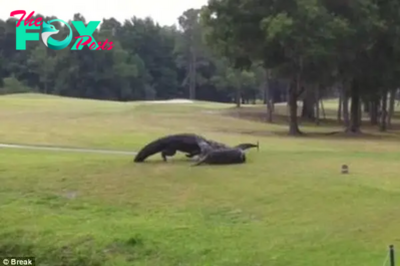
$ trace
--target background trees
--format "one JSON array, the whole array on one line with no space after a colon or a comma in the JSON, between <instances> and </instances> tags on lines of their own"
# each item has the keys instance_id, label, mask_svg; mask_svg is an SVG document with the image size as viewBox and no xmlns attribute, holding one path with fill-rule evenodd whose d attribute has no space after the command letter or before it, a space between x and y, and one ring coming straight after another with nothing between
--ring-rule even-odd
<instances>
[{"instance_id":1,"label":"background trees","mask_svg":"<svg viewBox=\"0 0 400 266\"><path fill-rule=\"evenodd\" d=\"M381 100L381 129L385 131L387 122L387 96L390 91L395 92L398 85L396 78L396 62L399 58L397 44L399 35L398 26L399 3L394 1L377 1L367 0L345 1L315 0L264 1L250 0L210 0L208 6L204 8L202 15L204 25L207 29L209 43L223 56L232 56L232 51L240 51L241 55L248 56L253 61L262 61L265 69L274 69L275 77L287 79L289 83L288 103L290 108L290 117L289 132L293 135L300 134L297 121L297 104L299 97L303 98L303 116L314 119L313 111L315 104L315 94L319 95L333 84L340 84L345 104L351 99L350 115L345 124L347 132L360 132L361 102L374 101L374 109ZM392 107L394 100L394 92L390 102ZM343 111L347 113L347 103Z\"/></svg>"},{"instance_id":2,"label":"background trees","mask_svg":"<svg viewBox=\"0 0 400 266\"><path fill-rule=\"evenodd\" d=\"M324 97L339 97L339 107L337 118L344 126L346 132L360 132L362 114L368 114L371 124L376 125L383 131L390 127L394 110L396 93L399 86L397 61L400 57L400 3L396 1L357 0L351 1L316 0L291 0L285 1L263 0L211 0L201 9L189 9L178 18L179 26L160 26L150 18L140 19L135 17L122 23L112 19L105 19L94 35L99 40L108 39L114 43L114 49L105 51L73 51L66 49L59 51L49 50L39 42L29 42L26 51L15 51L15 18L0 22L0 79L1 93L30 91L67 96L124 101L178 98L230 102L239 107L243 104L255 103L257 99L266 103L267 121L273 122L274 103L287 102L289 107L289 131L291 135L301 134L297 117L319 123L320 99ZM72 20L85 20L81 14L76 14ZM298 115L298 102L302 102L302 112ZM61 36L64 30L61 26Z\"/></svg>"}]
</instances>

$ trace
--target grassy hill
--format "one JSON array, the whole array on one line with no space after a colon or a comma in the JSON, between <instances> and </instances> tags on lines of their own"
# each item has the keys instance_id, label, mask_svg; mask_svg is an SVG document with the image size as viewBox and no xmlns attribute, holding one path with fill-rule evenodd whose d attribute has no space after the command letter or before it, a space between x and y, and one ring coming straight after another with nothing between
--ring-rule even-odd
<instances>
[{"instance_id":1,"label":"grassy hill","mask_svg":"<svg viewBox=\"0 0 400 266\"><path fill-rule=\"evenodd\" d=\"M302 130L312 133L305 137L291 138L286 136L287 127L284 123L285 105L277 106L276 124L263 123L264 106L247 106L238 111L230 105L199 102L192 104L151 104L142 102L122 103L26 94L0 97L0 142L137 150L156 137L177 132L195 132L229 144L260 141L261 150L248 152L248 161L245 165L190 167L191 163L181 155L164 164L157 155L146 163L134 164L131 157L109 155L0 149L0 221L0 255L36 256L38 265L95 266L99 265L170 266L184 265L197 266L290 265L307 266L311 265L370 266L381 265L385 259L387 244L399 245L400 228L397 223L399 219L400 181L398 177L400 154L397 132L382 134L366 126L367 136L349 137L322 134L330 131L341 130L341 126L330 120L335 114L335 101L326 102L327 120L319 127L303 121ZM350 175L339 174L342 163L350 166Z\"/></svg>"}]
</instances>

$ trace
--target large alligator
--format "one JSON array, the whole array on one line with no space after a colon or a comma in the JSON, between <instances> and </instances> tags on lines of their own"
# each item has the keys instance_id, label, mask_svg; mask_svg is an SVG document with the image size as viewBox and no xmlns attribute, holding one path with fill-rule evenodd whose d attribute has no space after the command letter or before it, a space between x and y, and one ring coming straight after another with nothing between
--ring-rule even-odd
<instances>
[{"instance_id":1,"label":"large alligator","mask_svg":"<svg viewBox=\"0 0 400 266\"><path fill-rule=\"evenodd\" d=\"M245 150L256 146L259 150L259 142L257 145L249 143L240 144L232 148L229 147L216 149L214 148L206 142L198 138L199 147L201 148L200 160L192 166L197 166L203 164L236 164L245 163L246 159Z\"/></svg>"},{"instance_id":2,"label":"large alligator","mask_svg":"<svg viewBox=\"0 0 400 266\"><path fill-rule=\"evenodd\" d=\"M169 135L158 139L148 144L140 150L134 159L134 162L143 162L149 157L155 154L160 153L164 161L167 161L167 156L171 157L175 155L177 151L181 152L186 153L186 157L191 158L202 153L202 151L199 145L199 142L204 142L208 144L211 148L216 150L219 149L230 148L230 147L222 143L217 142L205 139L205 138L199 135L187 133L171 135ZM240 147L244 150L256 146L251 146L252 144L243 143L238 145L233 148Z\"/></svg>"}]
</instances>

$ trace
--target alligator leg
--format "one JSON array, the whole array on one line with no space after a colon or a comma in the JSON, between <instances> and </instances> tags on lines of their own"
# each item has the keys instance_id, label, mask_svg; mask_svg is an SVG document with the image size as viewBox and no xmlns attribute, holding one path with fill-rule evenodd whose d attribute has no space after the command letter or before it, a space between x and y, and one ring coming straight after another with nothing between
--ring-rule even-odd
<instances>
[{"instance_id":1,"label":"alligator leg","mask_svg":"<svg viewBox=\"0 0 400 266\"><path fill-rule=\"evenodd\" d=\"M198 166L204 163L205 163L206 159L207 159L207 155L201 158L199 158L199 160L194 164L191 166Z\"/></svg>"},{"instance_id":2,"label":"alligator leg","mask_svg":"<svg viewBox=\"0 0 400 266\"><path fill-rule=\"evenodd\" d=\"M195 156L200 154L200 151L196 151L192 152L188 154L186 154L186 157L189 158L193 158Z\"/></svg>"},{"instance_id":3,"label":"alligator leg","mask_svg":"<svg viewBox=\"0 0 400 266\"><path fill-rule=\"evenodd\" d=\"M176 150L163 150L161 153L161 155L164 161L166 162L167 160L167 156L171 156L170 157L175 155L176 154Z\"/></svg>"}]
</instances>

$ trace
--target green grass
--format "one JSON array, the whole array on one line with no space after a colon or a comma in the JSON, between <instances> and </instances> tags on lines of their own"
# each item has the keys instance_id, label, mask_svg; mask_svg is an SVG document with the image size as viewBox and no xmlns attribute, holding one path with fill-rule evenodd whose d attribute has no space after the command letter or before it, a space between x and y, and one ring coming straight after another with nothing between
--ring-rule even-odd
<instances>
[{"instance_id":1,"label":"green grass","mask_svg":"<svg viewBox=\"0 0 400 266\"><path fill-rule=\"evenodd\" d=\"M229 105L206 103L180 105L104 102L32 95L0 96L0 142L7 142L136 150L155 137L174 132L198 132L208 137L231 144L260 140L261 152L251 151L248 155L248 163L243 165L191 167L182 155L167 163L161 162L159 156L143 164L133 164L131 157L125 156L47 152L0 149L0 255L36 256L38 266L95 266L99 265L134 266L202 266L313 265L368 266L383 265L388 244L399 245L400 234L399 221L400 182L399 175L400 146L391 139L386 141L387 135L379 135L382 139L357 137L349 138L329 136L291 138L281 135L288 128L280 123L272 125L234 117L239 114ZM322 126L318 129L310 123L302 127L307 132L333 130ZM350 175L340 175L341 164L349 164ZM240 113L248 112L265 107L245 107ZM397 136L397 132L391 132L390 136Z\"/></svg>"}]
</instances>

